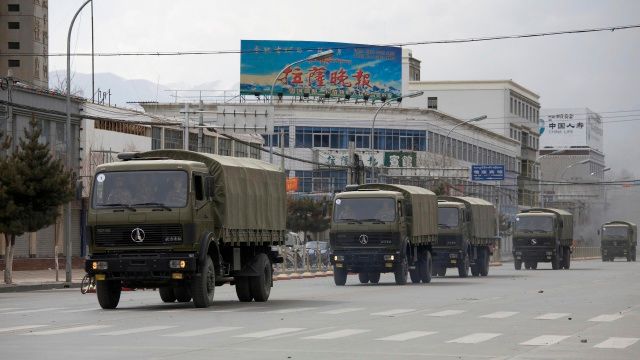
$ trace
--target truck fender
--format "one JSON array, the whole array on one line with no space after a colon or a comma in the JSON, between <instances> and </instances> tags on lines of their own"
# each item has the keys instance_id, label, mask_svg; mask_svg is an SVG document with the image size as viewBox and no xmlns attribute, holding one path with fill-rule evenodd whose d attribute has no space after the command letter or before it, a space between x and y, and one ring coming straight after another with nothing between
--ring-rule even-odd
<instances>
[{"instance_id":1,"label":"truck fender","mask_svg":"<svg viewBox=\"0 0 640 360\"><path fill-rule=\"evenodd\" d=\"M206 258L209 254L213 254L212 258L216 272L220 273L219 272L220 266L220 254L217 242L215 240L215 236L213 232L206 232L200 240L200 248L198 256L198 269L202 269L206 262Z\"/></svg>"}]
</instances>

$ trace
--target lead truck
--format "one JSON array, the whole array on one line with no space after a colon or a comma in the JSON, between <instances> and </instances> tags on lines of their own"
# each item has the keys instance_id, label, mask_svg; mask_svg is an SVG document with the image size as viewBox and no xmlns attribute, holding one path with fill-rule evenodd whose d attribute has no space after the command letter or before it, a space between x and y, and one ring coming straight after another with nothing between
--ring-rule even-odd
<instances>
[{"instance_id":1,"label":"lead truck","mask_svg":"<svg viewBox=\"0 0 640 360\"><path fill-rule=\"evenodd\" d=\"M275 167L259 160L212 155L179 150L157 150L143 153L126 153L118 155L122 161L98 166L93 180L88 215L89 255L85 265L87 273L94 276L97 282L97 297L102 309L113 309L118 305L122 288L157 288L162 302L189 302L192 298L195 307L209 307L213 302L215 286L233 284L239 301L267 301L272 287L272 264L282 262L277 249L285 240L286 204L285 175Z\"/></svg>"}]
</instances>

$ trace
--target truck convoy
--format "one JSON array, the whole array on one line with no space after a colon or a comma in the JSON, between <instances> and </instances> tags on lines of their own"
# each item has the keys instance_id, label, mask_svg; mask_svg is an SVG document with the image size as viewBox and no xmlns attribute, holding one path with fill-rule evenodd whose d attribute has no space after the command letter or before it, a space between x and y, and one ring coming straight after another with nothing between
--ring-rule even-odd
<instances>
[{"instance_id":1,"label":"truck convoy","mask_svg":"<svg viewBox=\"0 0 640 360\"><path fill-rule=\"evenodd\" d=\"M360 283L379 283L380 273L393 272L396 284L403 285L407 283L408 273L413 283L427 283L431 282L432 264L432 245L437 241L437 196L432 192L420 187L400 185L379 184L351 185L344 192L335 195L330 230L330 260L334 268L334 281L337 286L345 285L348 272L358 273Z\"/></svg>"},{"instance_id":2,"label":"truck convoy","mask_svg":"<svg viewBox=\"0 0 640 360\"><path fill-rule=\"evenodd\" d=\"M496 230L496 211L493 204L483 199L470 197L438 196L438 241L433 247L433 275L445 276L447 268L457 268L459 277L468 277L470 268L473 276L487 276L489 271L489 261L496 243L499 239Z\"/></svg>"},{"instance_id":3,"label":"truck convoy","mask_svg":"<svg viewBox=\"0 0 640 360\"><path fill-rule=\"evenodd\" d=\"M535 208L523 211L516 215L515 230L513 238L513 252L515 269L520 270L523 262L526 269L536 269L539 262L551 262L552 269L570 269L570 262L571 246L573 242L573 215L565 210L548 208Z\"/></svg>"},{"instance_id":4,"label":"truck convoy","mask_svg":"<svg viewBox=\"0 0 640 360\"><path fill-rule=\"evenodd\" d=\"M212 304L215 287L226 283L234 284L239 301L267 301L272 287L272 264L282 262L276 246L284 243L286 215L285 174L276 168L259 160L212 155L179 150L158 150L142 153L126 153L118 155L122 161L98 166L93 180L88 214L89 254L85 267L88 274L95 276L97 283L97 295L100 306L106 309L117 308L122 288L158 288L163 302L189 302L192 298L195 307L207 307Z\"/></svg>"},{"instance_id":5,"label":"truck convoy","mask_svg":"<svg viewBox=\"0 0 640 360\"><path fill-rule=\"evenodd\" d=\"M614 261L615 257L625 257L629 261L636 261L637 233L637 226L633 223L625 221L613 221L603 224L599 232L601 237L601 251L602 261Z\"/></svg>"}]
</instances>

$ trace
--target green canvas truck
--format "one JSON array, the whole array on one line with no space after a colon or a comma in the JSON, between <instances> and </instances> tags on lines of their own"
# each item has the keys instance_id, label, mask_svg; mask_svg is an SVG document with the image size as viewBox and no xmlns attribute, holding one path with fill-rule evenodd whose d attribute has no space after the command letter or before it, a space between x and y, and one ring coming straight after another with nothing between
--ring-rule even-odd
<instances>
[{"instance_id":1,"label":"green canvas truck","mask_svg":"<svg viewBox=\"0 0 640 360\"><path fill-rule=\"evenodd\" d=\"M430 282L432 269L431 246L437 239L437 199L434 193L423 188L412 186L380 184L349 186L348 191L336 194L334 201L330 232L331 255L330 260L334 267L334 280L336 285L345 285L348 272L358 273L361 283L378 283L381 273L394 272L396 284L407 284L408 272L413 283Z\"/></svg>"},{"instance_id":2,"label":"green canvas truck","mask_svg":"<svg viewBox=\"0 0 640 360\"><path fill-rule=\"evenodd\" d=\"M633 223L625 221L612 221L603 224L599 232L601 239L601 251L602 261L614 261L615 257L623 257L627 259L627 261L636 261L637 235L637 226Z\"/></svg>"},{"instance_id":3,"label":"green canvas truck","mask_svg":"<svg viewBox=\"0 0 640 360\"><path fill-rule=\"evenodd\" d=\"M548 208L533 208L516 214L515 230L513 238L513 252L515 269L520 270L524 262L526 269L536 269L539 262L551 262L552 269L569 269L571 249L573 242L573 215L565 210Z\"/></svg>"},{"instance_id":4,"label":"green canvas truck","mask_svg":"<svg viewBox=\"0 0 640 360\"><path fill-rule=\"evenodd\" d=\"M227 283L234 284L239 301L267 301L272 285L272 264L282 262L276 247L283 244L285 236L286 208L285 175L276 168L259 160L212 155L180 150L158 150L142 153L127 153L118 155L122 161L98 166L93 180L88 215L89 253L84 269L97 279L97 297L102 308L110 309L117 307L122 287L135 288L158 288L162 302L189 302L192 298L195 307L207 307L212 304L215 287Z\"/></svg>"},{"instance_id":5,"label":"green canvas truck","mask_svg":"<svg viewBox=\"0 0 640 360\"><path fill-rule=\"evenodd\" d=\"M447 268L457 268L459 277L467 277L470 269L473 276L488 276L490 257L499 238L496 235L496 210L493 204L483 199L471 197L438 196L438 242L433 246L434 260L433 275L445 276Z\"/></svg>"}]
</instances>

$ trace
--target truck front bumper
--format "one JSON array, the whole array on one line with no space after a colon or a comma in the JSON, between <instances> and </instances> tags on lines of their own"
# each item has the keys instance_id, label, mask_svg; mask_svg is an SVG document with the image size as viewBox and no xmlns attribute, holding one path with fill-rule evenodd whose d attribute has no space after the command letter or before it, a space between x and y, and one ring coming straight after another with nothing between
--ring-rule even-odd
<instances>
[{"instance_id":1,"label":"truck front bumper","mask_svg":"<svg viewBox=\"0 0 640 360\"><path fill-rule=\"evenodd\" d=\"M628 248L624 247L625 248L619 247L607 247L601 249L601 253L603 256L610 257L627 257L630 252L629 252Z\"/></svg>"},{"instance_id":2,"label":"truck front bumper","mask_svg":"<svg viewBox=\"0 0 640 360\"><path fill-rule=\"evenodd\" d=\"M134 254L96 254L89 257L85 262L85 271L91 275L95 275L97 280L119 280L134 284L148 284L161 283L173 280L183 280L191 278L197 271L197 258L195 253L153 253L141 254L138 253Z\"/></svg>"},{"instance_id":3,"label":"truck front bumper","mask_svg":"<svg viewBox=\"0 0 640 360\"><path fill-rule=\"evenodd\" d=\"M521 248L513 250L513 256L515 260L527 261L546 262L551 262L554 255L556 255L556 249L552 248L536 248L534 249Z\"/></svg>"},{"instance_id":4,"label":"truck front bumper","mask_svg":"<svg viewBox=\"0 0 640 360\"><path fill-rule=\"evenodd\" d=\"M433 263L435 266L452 268L453 267L457 267L460 262L464 260L464 256L462 250L458 248L445 248L437 246L433 248Z\"/></svg>"},{"instance_id":5,"label":"truck front bumper","mask_svg":"<svg viewBox=\"0 0 640 360\"><path fill-rule=\"evenodd\" d=\"M396 264L400 263L402 259L398 253L394 250L391 249L387 250L379 250L374 252L350 251L334 251L330 256L330 263L338 268L344 268L348 271L359 272L390 272L394 270Z\"/></svg>"}]
</instances>

